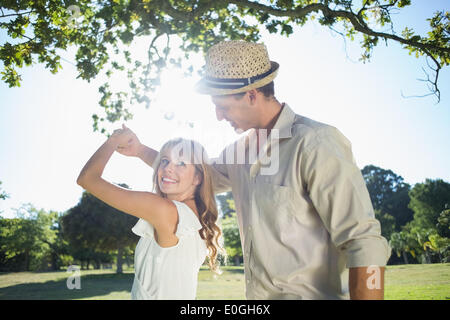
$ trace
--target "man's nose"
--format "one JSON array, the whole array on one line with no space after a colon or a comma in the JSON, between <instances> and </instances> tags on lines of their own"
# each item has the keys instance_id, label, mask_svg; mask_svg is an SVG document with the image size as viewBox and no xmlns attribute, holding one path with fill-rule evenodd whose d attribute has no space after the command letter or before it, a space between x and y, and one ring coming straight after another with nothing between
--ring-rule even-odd
<instances>
[{"instance_id":1,"label":"man's nose","mask_svg":"<svg viewBox=\"0 0 450 320\"><path fill-rule=\"evenodd\" d=\"M218 121L220 121L224 119L224 116L222 111L217 107L216 108L216 116Z\"/></svg>"}]
</instances>

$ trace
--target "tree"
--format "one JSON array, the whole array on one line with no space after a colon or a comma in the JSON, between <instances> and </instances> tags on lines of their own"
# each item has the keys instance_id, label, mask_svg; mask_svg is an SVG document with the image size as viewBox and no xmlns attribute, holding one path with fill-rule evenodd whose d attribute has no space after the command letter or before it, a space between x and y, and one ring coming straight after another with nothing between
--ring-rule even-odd
<instances>
[{"instance_id":1,"label":"tree","mask_svg":"<svg viewBox=\"0 0 450 320\"><path fill-rule=\"evenodd\" d=\"M449 260L450 242L448 235L448 228L447 209L450 202L450 184L440 179L432 180L427 178L424 183L418 183L411 189L409 193L411 200L409 206L414 211L414 219L401 228L403 231L391 234L391 245L396 251L398 255L402 252L409 252L422 263L445 262Z\"/></svg>"},{"instance_id":2,"label":"tree","mask_svg":"<svg viewBox=\"0 0 450 320\"><path fill-rule=\"evenodd\" d=\"M410 189L410 185L404 182L404 179L390 170L383 169L372 165L366 165L361 171L367 187L374 209L380 213L378 214L388 214L395 218L395 230L400 231L402 226L413 219L413 211L408 207L410 200L408 193ZM382 229L384 227L382 222Z\"/></svg>"},{"instance_id":3,"label":"tree","mask_svg":"<svg viewBox=\"0 0 450 320\"><path fill-rule=\"evenodd\" d=\"M108 78L116 72L126 71L130 84L130 92L113 92L107 82L98 89L102 95L100 104L104 111L104 116L93 115L94 130L99 130L98 124L105 120L112 122L133 117L128 106L144 102L148 108L150 101L150 95L158 85L161 71L168 65L180 66L188 61L192 52L204 52L210 45L225 39L241 39L255 41L259 40L261 27L265 27L269 32L287 36L310 20L316 19L318 23L351 40L360 40L362 49L361 62L370 61L373 49L380 41L400 43L410 54L426 57L433 74L424 80L430 85L431 94L435 94L439 102L440 94L438 86L439 71L450 63L449 33L449 12L437 11L428 20L431 30L427 35L416 34L411 27L406 27L400 34L394 30L395 13L412 4L412 0L364 0L360 1L342 0L273 0L261 2L246 0L168 0L62 1L58 0L40 1L2 1L0 20L0 28L5 29L10 39L0 45L0 58L5 68L1 77L10 87L19 86L21 78L16 69L31 65L36 59L53 73L61 69L59 49L65 50L71 45L77 46L76 63L80 78L91 81L105 68ZM146 62L132 57L129 48L133 41L143 36L150 37ZM181 40L180 48L185 53L179 56L172 51L171 41L175 36ZM192 73L192 66L183 66L187 73Z\"/></svg>"},{"instance_id":4,"label":"tree","mask_svg":"<svg viewBox=\"0 0 450 320\"><path fill-rule=\"evenodd\" d=\"M227 217L231 217L232 212L236 211L235 210L234 208L230 207L230 201L228 200L233 200L233 197L231 192L227 192L225 193L216 195L216 199L219 204L220 209L223 218ZM234 205L234 201L231 201L232 205Z\"/></svg>"},{"instance_id":5,"label":"tree","mask_svg":"<svg viewBox=\"0 0 450 320\"><path fill-rule=\"evenodd\" d=\"M428 241L424 242L423 246L425 250L430 249L432 253L437 255L439 259L438 262L447 263L450 261L450 238L446 237L442 237L439 235L433 232L434 233L428 236ZM431 259L428 260L431 261Z\"/></svg>"},{"instance_id":6,"label":"tree","mask_svg":"<svg viewBox=\"0 0 450 320\"><path fill-rule=\"evenodd\" d=\"M411 200L409 206L414 212L414 220L417 220L417 224L427 228L436 228L436 224L438 223L438 219L442 211L446 209L450 206L450 184L440 179L433 180L431 179L426 179L425 183L418 183L413 187L409 193Z\"/></svg>"},{"instance_id":7,"label":"tree","mask_svg":"<svg viewBox=\"0 0 450 320\"><path fill-rule=\"evenodd\" d=\"M38 210L29 203L16 210L17 219L0 219L0 250L3 262L4 271L18 271L47 270L49 263L54 268L53 260L52 259L58 246L57 242L58 234L55 225L57 222L58 216L57 212L52 211L47 213L43 210Z\"/></svg>"},{"instance_id":8,"label":"tree","mask_svg":"<svg viewBox=\"0 0 450 320\"><path fill-rule=\"evenodd\" d=\"M239 265L242 258L242 248L241 244L239 228L237 220L237 216L235 210L235 205L233 199L227 199L228 207L232 210L222 220L222 229L225 249L227 254L228 258L233 260L234 265Z\"/></svg>"},{"instance_id":9,"label":"tree","mask_svg":"<svg viewBox=\"0 0 450 320\"><path fill-rule=\"evenodd\" d=\"M405 231L399 231L401 232L396 232L391 235L389 243L390 247L395 251L398 257L402 256L405 264L409 264L408 253L412 255L413 258L415 258L416 254L415 250L416 244L414 240L411 236L409 232Z\"/></svg>"},{"instance_id":10,"label":"tree","mask_svg":"<svg viewBox=\"0 0 450 320\"><path fill-rule=\"evenodd\" d=\"M431 257L430 249L434 251L437 249L432 246L428 244L432 243L429 241L432 236L436 234L435 230L431 228L425 228L421 226L411 223L409 227L409 231L410 235L415 242L415 248L416 254L422 255L422 262L428 263L428 264L432 262Z\"/></svg>"},{"instance_id":11,"label":"tree","mask_svg":"<svg viewBox=\"0 0 450 320\"><path fill-rule=\"evenodd\" d=\"M117 273L122 273L122 269L124 250L127 247L135 245L137 241L137 237L132 234L131 229L137 221L137 218L122 212L112 207L85 191L77 205L69 210L67 214L62 218L62 223L63 231L70 244L75 250L75 255L79 257L84 261L97 260L102 257L107 258L104 254L106 252L117 251ZM126 184L118 184L123 187L128 188Z\"/></svg>"},{"instance_id":12,"label":"tree","mask_svg":"<svg viewBox=\"0 0 450 320\"><path fill-rule=\"evenodd\" d=\"M418 221L414 220L405 226L401 232L392 233L390 240L390 245L396 252L399 257L402 253L405 261L403 262L408 263L406 253L410 253L417 262L422 263L448 262L450 251L450 238L440 236L434 228L427 228L418 224Z\"/></svg>"},{"instance_id":13,"label":"tree","mask_svg":"<svg viewBox=\"0 0 450 320\"><path fill-rule=\"evenodd\" d=\"M224 245L228 259L233 261L233 264L237 266L240 265L242 257L242 250L239 229L235 207L234 199L231 192L225 192L227 193L220 194L216 196L217 201L219 204L222 215L222 228L224 243Z\"/></svg>"},{"instance_id":14,"label":"tree","mask_svg":"<svg viewBox=\"0 0 450 320\"><path fill-rule=\"evenodd\" d=\"M91 261L96 259L96 253L98 253L98 231L97 227L98 222L95 220L96 216L90 213L87 209L83 207L90 199L83 193L81 200L76 206L68 210L65 215L61 219L61 225L64 239L69 243L69 252L75 259L80 261L83 270L85 262L87 270Z\"/></svg>"},{"instance_id":15,"label":"tree","mask_svg":"<svg viewBox=\"0 0 450 320\"><path fill-rule=\"evenodd\" d=\"M436 226L439 238L435 238L436 247L438 248L440 256L442 262L446 263L450 262L450 209L442 211L438 219L438 222Z\"/></svg>"},{"instance_id":16,"label":"tree","mask_svg":"<svg viewBox=\"0 0 450 320\"><path fill-rule=\"evenodd\" d=\"M6 270L1 271L31 271L31 262L33 253L39 250L39 246L36 240L36 229L35 229L32 221L28 220L15 218L16 219L4 219L0 220L0 240L1 238L0 248L4 261L2 269L6 267Z\"/></svg>"},{"instance_id":17,"label":"tree","mask_svg":"<svg viewBox=\"0 0 450 320\"><path fill-rule=\"evenodd\" d=\"M1 189L1 186L0 188L0 199L4 200L8 198L9 196L5 191ZM2 183L2 182L1 180L0 183L0 187Z\"/></svg>"},{"instance_id":18,"label":"tree","mask_svg":"<svg viewBox=\"0 0 450 320\"><path fill-rule=\"evenodd\" d=\"M43 242L47 243L50 249L50 259L51 269L55 271L59 270L61 267L70 265L73 259L73 258L69 253L70 248L68 242L64 239L62 231L61 222L62 214L52 213L55 215L51 216L52 220L51 228L56 234L52 242L44 236L42 239Z\"/></svg>"},{"instance_id":19,"label":"tree","mask_svg":"<svg viewBox=\"0 0 450 320\"><path fill-rule=\"evenodd\" d=\"M0 181L0 200L4 200L8 198L9 196L1 187L2 181ZM0 211L0 213L1 215L2 211ZM2 218L0 215L0 220Z\"/></svg>"},{"instance_id":20,"label":"tree","mask_svg":"<svg viewBox=\"0 0 450 320\"><path fill-rule=\"evenodd\" d=\"M381 227L381 235L387 239L390 239L392 233L394 233L396 228L395 218L391 215L387 213L383 213L379 210L375 210L375 217L379 220Z\"/></svg>"},{"instance_id":21,"label":"tree","mask_svg":"<svg viewBox=\"0 0 450 320\"><path fill-rule=\"evenodd\" d=\"M442 211L438 218L436 228L437 226L437 231L440 236L443 237L450 238L450 209L445 209L447 210Z\"/></svg>"},{"instance_id":22,"label":"tree","mask_svg":"<svg viewBox=\"0 0 450 320\"><path fill-rule=\"evenodd\" d=\"M222 226L223 230L224 243L226 252L229 259L232 260L235 266L239 266L241 262L243 254L242 255L242 250L240 238L239 229L236 219L236 213L232 213L231 217L226 217L223 222Z\"/></svg>"}]
</instances>

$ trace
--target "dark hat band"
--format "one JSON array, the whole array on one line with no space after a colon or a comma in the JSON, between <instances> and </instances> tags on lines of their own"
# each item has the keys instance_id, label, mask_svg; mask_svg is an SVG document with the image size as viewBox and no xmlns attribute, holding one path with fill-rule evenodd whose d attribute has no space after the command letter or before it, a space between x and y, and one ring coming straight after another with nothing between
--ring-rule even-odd
<instances>
[{"instance_id":1,"label":"dark hat band","mask_svg":"<svg viewBox=\"0 0 450 320\"><path fill-rule=\"evenodd\" d=\"M205 84L212 88L231 89L236 89L244 87L249 85L261 79L266 77L273 72L272 68L263 74L248 78L227 79L221 78L205 77L204 80Z\"/></svg>"}]
</instances>

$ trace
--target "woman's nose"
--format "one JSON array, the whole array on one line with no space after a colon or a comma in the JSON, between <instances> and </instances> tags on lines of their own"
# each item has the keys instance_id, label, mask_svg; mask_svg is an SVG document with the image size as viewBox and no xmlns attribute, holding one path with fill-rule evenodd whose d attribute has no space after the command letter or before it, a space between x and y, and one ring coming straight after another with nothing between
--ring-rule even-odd
<instances>
[{"instance_id":1,"label":"woman's nose","mask_svg":"<svg viewBox=\"0 0 450 320\"><path fill-rule=\"evenodd\" d=\"M174 165L175 167L174 163L170 162L165 166L163 168L163 173L173 173L174 171Z\"/></svg>"}]
</instances>

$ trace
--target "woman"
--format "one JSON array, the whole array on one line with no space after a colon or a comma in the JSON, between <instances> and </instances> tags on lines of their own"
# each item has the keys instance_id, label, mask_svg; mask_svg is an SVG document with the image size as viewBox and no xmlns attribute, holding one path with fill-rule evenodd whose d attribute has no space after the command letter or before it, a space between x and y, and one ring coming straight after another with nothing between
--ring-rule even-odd
<instances>
[{"instance_id":1,"label":"woman","mask_svg":"<svg viewBox=\"0 0 450 320\"><path fill-rule=\"evenodd\" d=\"M199 269L209 251L209 264L212 271L217 271L216 259L220 248L218 240L221 234L220 228L216 225L218 214L211 182L210 169L207 163L206 153L202 146L195 141L180 139L170 140L162 147L157 158L153 180L155 192L131 191L109 183L102 178L103 171L112 154L122 146L126 146L135 133L123 125L122 129L116 130L94 154L83 168L77 180L78 184L95 196L116 209L140 218L132 231L141 237L135 249L135 275L132 291L132 299L195 299Z\"/></svg>"}]
</instances>

